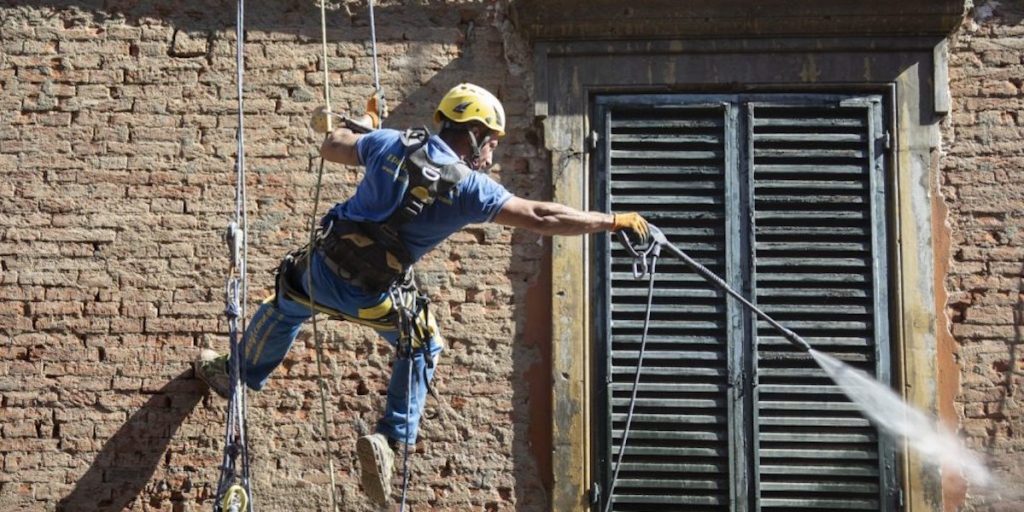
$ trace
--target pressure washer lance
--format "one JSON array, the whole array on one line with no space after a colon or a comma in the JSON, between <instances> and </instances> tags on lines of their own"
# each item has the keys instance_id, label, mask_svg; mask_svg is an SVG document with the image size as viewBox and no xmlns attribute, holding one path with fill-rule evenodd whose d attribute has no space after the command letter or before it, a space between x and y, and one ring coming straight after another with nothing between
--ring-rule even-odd
<instances>
[{"instance_id":1,"label":"pressure washer lance","mask_svg":"<svg viewBox=\"0 0 1024 512\"><path fill-rule=\"evenodd\" d=\"M783 337L805 352L811 351L811 347L808 342L794 332L779 323L728 285L725 281L667 240L663 232L654 225L650 225L650 235L647 240L638 241L635 245L624 229L617 232L621 243L635 259L634 264L634 274L646 272L646 257L651 253L654 246L662 246L680 259L706 280L724 291L742 304L781 333Z\"/></svg>"}]
</instances>

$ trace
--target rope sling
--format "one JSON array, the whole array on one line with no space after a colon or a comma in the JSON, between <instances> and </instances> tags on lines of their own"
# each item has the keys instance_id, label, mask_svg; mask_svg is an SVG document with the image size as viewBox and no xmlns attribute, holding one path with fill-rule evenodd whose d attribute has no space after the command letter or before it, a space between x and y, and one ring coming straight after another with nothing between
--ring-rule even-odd
<instances>
[{"instance_id":1,"label":"rope sling","mask_svg":"<svg viewBox=\"0 0 1024 512\"><path fill-rule=\"evenodd\" d=\"M246 370L245 358L241 354L240 338L246 327L248 292L247 265L248 243L248 221L246 209L243 83L244 61L244 0L238 0L236 14L236 89L238 106L236 140L236 186L234 219L228 226L225 238L230 251L229 270L225 288L225 314L228 323L230 351L229 368L230 387L225 431L224 450L214 503L214 512L254 512L255 508L251 499L250 472L246 419L247 406L244 382Z\"/></svg>"}]
</instances>

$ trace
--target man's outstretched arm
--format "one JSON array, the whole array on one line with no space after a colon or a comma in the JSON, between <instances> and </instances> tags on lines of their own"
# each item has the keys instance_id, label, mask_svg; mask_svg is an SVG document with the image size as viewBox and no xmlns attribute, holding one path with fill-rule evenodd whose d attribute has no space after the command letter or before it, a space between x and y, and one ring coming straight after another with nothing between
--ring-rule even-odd
<instances>
[{"instance_id":1,"label":"man's outstretched arm","mask_svg":"<svg viewBox=\"0 0 1024 512\"><path fill-rule=\"evenodd\" d=\"M647 222L639 215L635 213L607 214L599 212L581 211L558 203L537 201L514 197L507 201L493 220L499 224L527 229L546 236L557 235L577 235L624 229L630 229L645 238L648 233Z\"/></svg>"}]
</instances>

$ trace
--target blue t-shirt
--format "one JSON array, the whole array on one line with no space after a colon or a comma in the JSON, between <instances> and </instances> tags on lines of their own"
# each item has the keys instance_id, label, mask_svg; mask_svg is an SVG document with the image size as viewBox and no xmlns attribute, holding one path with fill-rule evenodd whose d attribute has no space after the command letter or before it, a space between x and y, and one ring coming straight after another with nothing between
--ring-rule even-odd
<instances>
[{"instance_id":1,"label":"blue t-shirt","mask_svg":"<svg viewBox=\"0 0 1024 512\"><path fill-rule=\"evenodd\" d=\"M451 235L469 224L491 221L513 195L484 173L472 171L453 188L446 197L440 197L432 204L425 207L422 212L399 229L399 235L415 261ZM334 206L324 219L340 218L363 222L383 222L399 207L409 182L404 169L399 170L404 156L404 148L401 142L401 132L390 129L380 129L359 138L356 148L360 161L365 167L365 174L352 197ZM442 139L434 135L427 140L427 152L430 159L441 165L458 162L459 158Z\"/></svg>"}]
</instances>

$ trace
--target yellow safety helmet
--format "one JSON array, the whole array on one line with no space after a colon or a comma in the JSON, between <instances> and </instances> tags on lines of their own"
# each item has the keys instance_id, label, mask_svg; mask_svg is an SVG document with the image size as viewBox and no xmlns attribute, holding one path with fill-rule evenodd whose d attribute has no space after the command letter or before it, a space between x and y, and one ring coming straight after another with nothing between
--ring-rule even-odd
<instances>
[{"instance_id":1,"label":"yellow safety helmet","mask_svg":"<svg viewBox=\"0 0 1024 512\"><path fill-rule=\"evenodd\" d=\"M445 118L455 123L463 123L473 121L479 121L493 131L500 137L505 135L505 112L500 102L492 93L481 87L468 83L462 83L450 89L441 100L434 114L435 123L441 124Z\"/></svg>"}]
</instances>

